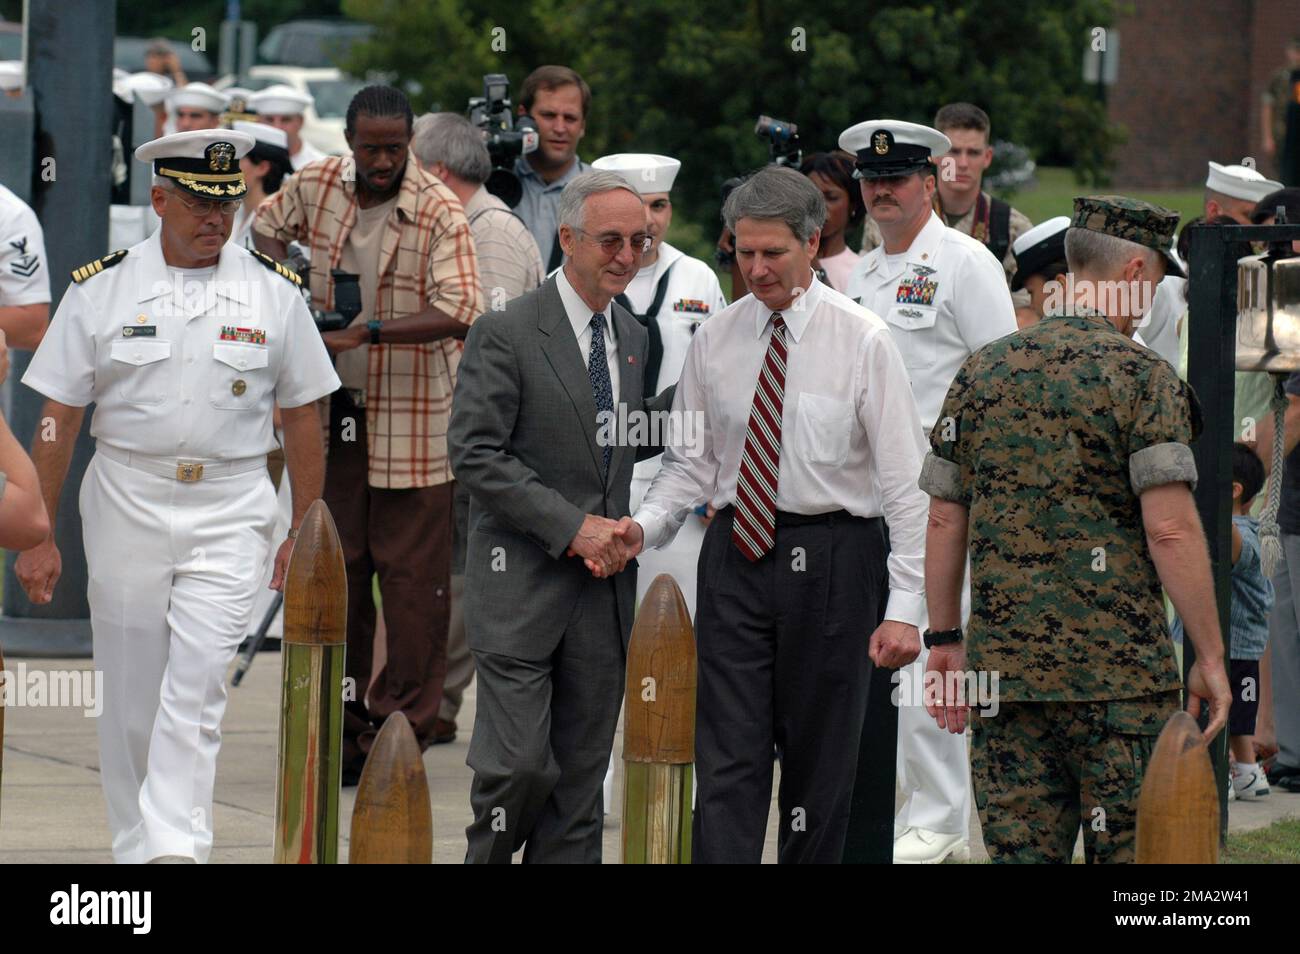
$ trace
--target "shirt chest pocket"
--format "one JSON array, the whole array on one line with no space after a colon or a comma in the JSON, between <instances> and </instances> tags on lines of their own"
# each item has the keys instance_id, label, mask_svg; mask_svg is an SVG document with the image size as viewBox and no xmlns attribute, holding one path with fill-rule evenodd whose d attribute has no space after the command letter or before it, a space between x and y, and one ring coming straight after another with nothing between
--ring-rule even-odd
<instances>
[{"instance_id":1,"label":"shirt chest pocket","mask_svg":"<svg viewBox=\"0 0 1300 954\"><path fill-rule=\"evenodd\" d=\"M795 434L793 448L798 458L814 464L840 467L846 459L850 448L854 411L851 403L802 391L798 397Z\"/></svg>"},{"instance_id":2,"label":"shirt chest pocket","mask_svg":"<svg viewBox=\"0 0 1300 954\"><path fill-rule=\"evenodd\" d=\"M938 309L933 306L906 304L896 304L884 315L892 336L908 369L922 369L932 367L937 360L937 333L936 326Z\"/></svg>"},{"instance_id":3,"label":"shirt chest pocket","mask_svg":"<svg viewBox=\"0 0 1300 954\"><path fill-rule=\"evenodd\" d=\"M213 345L214 362L212 366L210 396L212 406L219 409L248 409L256 406L270 389L272 383L269 367L269 352L266 346L240 343L220 342Z\"/></svg>"},{"instance_id":4,"label":"shirt chest pocket","mask_svg":"<svg viewBox=\"0 0 1300 954\"><path fill-rule=\"evenodd\" d=\"M171 344L167 341L137 339L130 341L112 341L110 348L110 355L119 395L123 401L132 404L150 406L163 404L168 394Z\"/></svg>"}]
</instances>

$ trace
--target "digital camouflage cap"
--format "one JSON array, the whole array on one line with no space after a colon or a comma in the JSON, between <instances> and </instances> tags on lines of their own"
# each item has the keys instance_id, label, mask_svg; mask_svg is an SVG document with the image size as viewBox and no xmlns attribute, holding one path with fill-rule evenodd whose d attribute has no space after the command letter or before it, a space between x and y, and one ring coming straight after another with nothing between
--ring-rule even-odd
<instances>
[{"instance_id":1,"label":"digital camouflage cap","mask_svg":"<svg viewBox=\"0 0 1300 954\"><path fill-rule=\"evenodd\" d=\"M1120 195L1077 196L1074 200L1074 212L1070 226L1095 231L1133 242L1158 251L1166 258L1166 273L1186 278L1185 272L1172 253L1175 233L1179 219L1179 213L1155 204Z\"/></svg>"}]
</instances>

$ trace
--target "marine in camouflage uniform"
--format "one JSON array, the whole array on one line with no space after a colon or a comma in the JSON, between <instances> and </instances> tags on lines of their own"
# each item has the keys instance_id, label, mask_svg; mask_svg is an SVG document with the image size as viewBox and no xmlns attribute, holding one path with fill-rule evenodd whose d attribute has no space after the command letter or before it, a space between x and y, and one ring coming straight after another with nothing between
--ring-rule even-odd
<instances>
[{"instance_id":1,"label":"marine in camouflage uniform","mask_svg":"<svg viewBox=\"0 0 1300 954\"><path fill-rule=\"evenodd\" d=\"M986 845L994 861L1069 862L1081 820L1088 861L1121 862L1133 860L1136 799L1157 735L1179 706L1180 675L1165 622L1159 579L1148 549L1139 497L1150 486L1197 479L1189 445L1201 428L1195 395L1166 361L1121 333L1098 311L1072 306L1050 310L1041 322L991 343L967 359L954 381L934 430L919 485L930 494L967 507L973 607L966 639L966 670L999 673L998 713L973 723L973 782ZM1073 225L1132 239L1134 225L1149 219L1169 243L1177 215L1115 196L1077 200Z\"/></svg>"}]
</instances>

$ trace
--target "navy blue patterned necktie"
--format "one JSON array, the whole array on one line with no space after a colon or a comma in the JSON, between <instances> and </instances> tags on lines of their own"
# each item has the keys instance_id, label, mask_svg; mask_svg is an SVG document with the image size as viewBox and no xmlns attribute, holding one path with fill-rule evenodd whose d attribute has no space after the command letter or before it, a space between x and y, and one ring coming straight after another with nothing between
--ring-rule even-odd
<instances>
[{"instance_id":1,"label":"navy blue patterned necktie","mask_svg":"<svg viewBox=\"0 0 1300 954\"><path fill-rule=\"evenodd\" d=\"M613 400L611 379L607 363L604 335L604 314L593 314L590 325L592 336L588 366L591 385L599 420L599 414L603 411L613 414ZM608 443L603 449L603 479L607 479L611 460L613 447Z\"/></svg>"}]
</instances>

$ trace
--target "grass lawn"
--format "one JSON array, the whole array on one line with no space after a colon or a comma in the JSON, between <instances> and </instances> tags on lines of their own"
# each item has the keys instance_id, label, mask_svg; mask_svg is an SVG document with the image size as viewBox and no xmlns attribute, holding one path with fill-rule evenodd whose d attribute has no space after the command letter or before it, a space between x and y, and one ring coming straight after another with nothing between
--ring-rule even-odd
<instances>
[{"instance_id":1,"label":"grass lawn","mask_svg":"<svg viewBox=\"0 0 1300 954\"><path fill-rule=\"evenodd\" d=\"M1071 215L1075 196L1091 193L1118 193L1152 202L1180 212L1180 224L1203 213L1203 189L1198 188L1174 191L1141 191L1123 190L1111 187L1095 188L1084 187L1075 183L1072 169L1059 167L1039 167L1036 171L1036 184L1032 187L1004 197L1036 224L1058 215Z\"/></svg>"},{"instance_id":2,"label":"grass lawn","mask_svg":"<svg viewBox=\"0 0 1300 954\"><path fill-rule=\"evenodd\" d=\"M1248 832L1229 834L1226 851L1221 852L1220 862L1230 864L1292 864L1300 861L1300 819L1283 819L1267 827Z\"/></svg>"}]
</instances>

